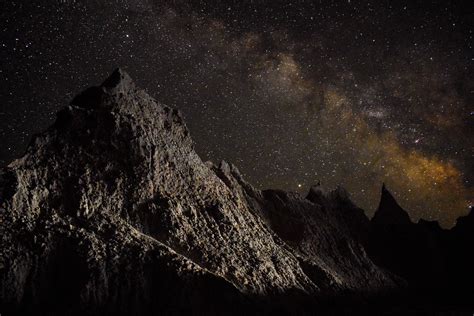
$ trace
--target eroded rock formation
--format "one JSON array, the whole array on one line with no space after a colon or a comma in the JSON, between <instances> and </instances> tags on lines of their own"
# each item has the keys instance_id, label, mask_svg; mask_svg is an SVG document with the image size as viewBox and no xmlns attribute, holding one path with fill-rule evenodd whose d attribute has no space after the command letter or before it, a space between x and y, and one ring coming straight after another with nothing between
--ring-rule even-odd
<instances>
[{"instance_id":1,"label":"eroded rock formation","mask_svg":"<svg viewBox=\"0 0 474 316\"><path fill-rule=\"evenodd\" d=\"M226 162L217 165L202 161L195 151L187 128L179 112L161 104L136 87L125 71L117 70L100 86L87 89L59 112L55 123L46 131L34 137L24 156L11 163L0 175L0 310L13 314L167 314L171 313L240 314L250 311L262 314L275 312L306 313L328 310L336 301L360 306L365 301L399 291L407 285L403 279L373 263L366 251L372 225L362 210L354 206L344 188L326 193L319 185L312 188L306 198L294 193L275 190L260 191L245 181L235 166ZM387 264L385 253L375 253L376 262L405 277L404 264L394 267ZM459 228L458 235L462 235L472 223L468 217ZM403 225L411 225L402 214Z\"/></svg>"},{"instance_id":2,"label":"eroded rock formation","mask_svg":"<svg viewBox=\"0 0 474 316\"><path fill-rule=\"evenodd\" d=\"M459 218L456 225L451 229L442 229L437 221L429 221L421 219L416 223L411 220L407 212L398 204L393 196L385 186L383 185L380 204L370 224L368 244L367 249L371 258L380 266L384 267L407 280L410 286L410 298L419 303L421 301L427 304L450 306L455 309L474 310L474 257L471 252L474 244L474 213L472 208L467 216Z\"/></svg>"}]
</instances>

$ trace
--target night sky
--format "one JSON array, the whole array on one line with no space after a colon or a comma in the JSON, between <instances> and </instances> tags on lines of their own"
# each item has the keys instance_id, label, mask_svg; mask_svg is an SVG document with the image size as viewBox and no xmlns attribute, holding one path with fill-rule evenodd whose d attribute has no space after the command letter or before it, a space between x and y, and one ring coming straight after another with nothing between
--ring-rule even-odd
<instances>
[{"instance_id":1,"label":"night sky","mask_svg":"<svg viewBox=\"0 0 474 316\"><path fill-rule=\"evenodd\" d=\"M54 121L55 112L86 87L100 83L116 66L125 69L140 86L160 102L181 109L202 160L220 161L224 159L235 164L250 182L259 188L279 188L304 193L319 180L326 187L345 186L355 202L372 214L377 205L383 181L413 218L437 219L448 227L474 203L474 49L474 13L472 1L276 1L217 1L213 2L136 0L122 1L41 1L0 1L0 165L4 166L22 154L32 134L42 131Z\"/></svg>"}]
</instances>

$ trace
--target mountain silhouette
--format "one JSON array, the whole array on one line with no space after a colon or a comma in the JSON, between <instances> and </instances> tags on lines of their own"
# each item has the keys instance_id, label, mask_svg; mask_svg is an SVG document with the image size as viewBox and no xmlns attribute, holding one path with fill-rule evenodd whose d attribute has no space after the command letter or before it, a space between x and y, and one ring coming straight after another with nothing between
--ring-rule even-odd
<instances>
[{"instance_id":1,"label":"mountain silhouette","mask_svg":"<svg viewBox=\"0 0 474 316\"><path fill-rule=\"evenodd\" d=\"M88 88L58 112L56 121L50 128L33 138L23 157L12 162L0 175L0 312L21 315L98 315L103 314L136 315L167 314L298 314L364 312L377 314L384 307L390 311L393 298L407 289L422 286L435 273L444 273L452 263L445 261L448 237L439 237L444 231L425 224L413 224L384 185L380 205L372 221L350 200L349 193L341 187L327 191L319 185L312 187L305 198L297 193L278 190L257 190L243 178L236 166L224 161L217 164L202 161L195 151L192 139L180 112L158 102L136 86L124 70L117 69L100 86ZM472 214L460 220L452 233L461 250L451 255L458 260L472 238ZM422 271L422 266L408 265L414 256L423 262L433 261L437 264Z\"/></svg>"}]
</instances>

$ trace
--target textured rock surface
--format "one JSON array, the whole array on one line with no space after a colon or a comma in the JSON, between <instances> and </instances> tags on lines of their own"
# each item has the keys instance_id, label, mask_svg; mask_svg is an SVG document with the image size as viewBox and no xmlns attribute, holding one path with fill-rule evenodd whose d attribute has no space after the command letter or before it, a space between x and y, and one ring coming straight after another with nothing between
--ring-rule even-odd
<instances>
[{"instance_id":1,"label":"textured rock surface","mask_svg":"<svg viewBox=\"0 0 474 316\"><path fill-rule=\"evenodd\" d=\"M274 190L258 191L245 181L235 166L222 161L219 165L202 162L194 150L192 140L179 112L160 104L135 86L126 73L117 70L100 86L87 89L60 111L54 125L33 139L24 156L10 164L0 175L0 310L18 314L147 314L151 313L240 314L250 310L255 313L285 312L310 314L332 302L351 302L358 305L376 295L387 294L405 285L400 278L374 264L366 253L364 245L369 244L369 226L373 226L342 188L326 193L319 185L312 188L306 198L294 193ZM385 263L383 254L374 258Z\"/></svg>"}]
</instances>

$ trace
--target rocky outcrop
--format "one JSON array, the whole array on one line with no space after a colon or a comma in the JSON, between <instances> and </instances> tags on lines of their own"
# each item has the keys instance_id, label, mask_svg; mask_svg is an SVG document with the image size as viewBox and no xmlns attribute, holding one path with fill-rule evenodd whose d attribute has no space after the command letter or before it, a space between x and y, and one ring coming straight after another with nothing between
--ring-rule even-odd
<instances>
[{"instance_id":1,"label":"rocky outcrop","mask_svg":"<svg viewBox=\"0 0 474 316\"><path fill-rule=\"evenodd\" d=\"M277 190L266 190L262 192L263 198L259 200L261 204L261 215L270 228L278 234L300 257L308 274L316 277L322 284L325 293L350 289L359 293L367 291L372 293L385 291L390 278L376 266L372 262L368 257L363 246L362 235L358 233L368 224L368 220L360 209L354 206L343 189L339 188L326 194L322 194L317 201L312 200L312 192L321 188L312 187L307 198L303 198L299 194ZM364 274L354 273L354 271L370 271L370 277Z\"/></svg>"},{"instance_id":2,"label":"rocky outcrop","mask_svg":"<svg viewBox=\"0 0 474 316\"><path fill-rule=\"evenodd\" d=\"M360 217L361 212L339 193L324 197L325 201L306 199L292 193L275 191L258 191L245 181L235 167L223 161L219 166L202 162L194 150L192 140L179 112L157 102L135 86L129 76L121 70L117 70L100 86L87 89L59 112L55 123L47 131L34 137L24 156L10 164L1 176L0 217L1 242L0 261L0 298L3 309L16 313L98 314L103 313L135 314L188 312L203 313L241 312L251 307L266 311L279 307L299 310L291 302L305 300L311 304L331 296L393 290L397 286L396 279L372 263L345 217ZM286 298L268 302L275 297Z\"/></svg>"},{"instance_id":3,"label":"rocky outcrop","mask_svg":"<svg viewBox=\"0 0 474 316\"><path fill-rule=\"evenodd\" d=\"M371 226L369 242L369 252L376 263L405 278L412 284L421 284L425 285L425 282L431 282L430 277L435 273L440 272L438 266L443 264L443 259L436 244L436 237L431 231L429 225L422 224L418 225L412 222L407 212L401 208L392 195L384 185L382 189L379 206L371 221Z\"/></svg>"},{"instance_id":4,"label":"rocky outcrop","mask_svg":"<svg viewBox=\"0 0 474 316\"><path fill-rule=\"evenodd\" d=\"M474 263L471 253L471 249L474 242L474 213L471 209L467 216L459 218L455 227L449 230L441 228L437 221L428 221L421 219L416 223L412 222L406 211L401 208L387 188L383 185L380 204L370 223L368 249L370 257L380 266L385 267L408 281L410 288L410 296L420 305L420 301L439 307L438 304L461 308L474 309L472 302L474 302Z\"/></svg>"},{"instance_id":5,"label":"rocky outcrop","mask_svg":"<svg viewBox=\"0 0 474 316\"><path fill-rule=\"evenodd\" d=\"M372 219L372 224L381 226L386 225L391 225L404 226L409 225L412 223L408 214L398 203L390 192L383 183L381 191L381 196L378 208L374 215Z\"/></svg>"},{"instance_id":6,"label":"rocky outcrop","mask_svg":"<svg viewBox=\"0 0 474 316\"><path fill-rule=\"evenodd\" d=\"M371 222L342 187L327 192L320 185L312 186L306 198L296 193L277 190L257 190L245 180L235 166L223 161L218 165L202 161L195 151L187 128L180 113L156 101L136 86L125 72L117 69L102 85L85 90L58 113L56 122L47 130L33 138L24 156L13 162L0 173L0 312L7 315L96 315L107 314L140 315L163 314L295 314L372 312L376 314L408 286L401 276L417 284L452 265L453 261L445 262L443 250L439 259L439 244L456 241L462 249L472 242L472 215L462 219L449 236L434 223L424 222L415 225L384 186L379 209ZM421 266L407 264L413 256L424 263L431 261L443 264L420 277ZM453 250L452 255L460 260L463 251Z\"/></svg>"}]
</instances>

